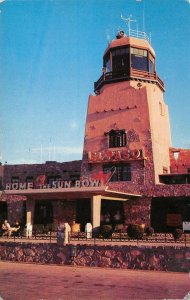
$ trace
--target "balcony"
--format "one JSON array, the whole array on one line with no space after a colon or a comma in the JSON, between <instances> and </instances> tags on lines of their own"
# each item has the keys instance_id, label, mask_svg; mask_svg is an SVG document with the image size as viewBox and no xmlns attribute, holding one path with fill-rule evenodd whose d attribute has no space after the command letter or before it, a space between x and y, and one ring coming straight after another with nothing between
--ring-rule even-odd
<instances>
[{"instance_id":1,"label":"balcony","mask_svg":"<svg viewBox=\"0 0 190 300\"><path fill-rule=\"evenodd\" d=\"M108 72L103 74L94 84L94 91L97 95L98 94L103 85L106 84L123 81L136 80L145 82L154 83L158 85L162 91L165 91L164 87L164 83L158 76L156 72L152 73L145 71L138 70L131 68L128 70L123 70L115 72Z\"/></svg>"},{"instance_id":2,"label":"balcony","mask_svg":"<svg viewBox=\"0 0 190 300\"><path fill-rule=\"evenodd\" d=\"M160 183L167 184L190 184L190 174L161 174L163 175L159 175L159 177Z\"/></svg>"}]
</instances>

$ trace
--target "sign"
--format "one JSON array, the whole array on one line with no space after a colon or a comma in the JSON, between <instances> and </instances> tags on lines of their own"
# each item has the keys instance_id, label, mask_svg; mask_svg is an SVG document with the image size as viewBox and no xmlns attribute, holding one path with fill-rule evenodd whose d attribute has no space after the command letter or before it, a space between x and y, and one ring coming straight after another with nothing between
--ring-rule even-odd
<instances>
[{"instance_id":1,"label":"sign","mask_svg":"<svg viewBox=\"0 0 190 300\"><path fill-rule=\"evenodd\" d=\"M140 149L135 150L117 150L111 151L113 150L107 150L100 152L88 152L88 161L91 162L107 162L122 161L135 160L142 159L143 157L143 153L142 149Z\"/></svg>"},{"instance_id":2,"label":"sign","mask_svg":"<svg viewBox=\"0 0 190 300\"><path fill-rule=\"evenodd\" d=\"M93 179L90 177L82 180L68 181L59 180L55 181L52 181L51 184L39 184L37 185L32 182L26 183L27 182L21 183L7 183L5 187L6 190L21 190L40 189L57 189L75 188L94 187L98 187L102 185L102 181L99 179Z\"/></svg>"},{"instance_id":3,"label":"sign","mask_svg":"<svg viewBox=\"0 0 190 300\"><path fill-rule=\"evenodd\" d=\"M167 214L167 225L169 226L176 227L181 226L182 222L181 214Z\"/></svg>"},{"instance_id":4,"label":"sign","mask_svg":"<svg viewBox=\"0 0 190 300\"><path fill-rule=\"evenodd\" d=\"M184 221L183 224L183 231L190 231L190 222Z\"/></svg>"}]
</instances>

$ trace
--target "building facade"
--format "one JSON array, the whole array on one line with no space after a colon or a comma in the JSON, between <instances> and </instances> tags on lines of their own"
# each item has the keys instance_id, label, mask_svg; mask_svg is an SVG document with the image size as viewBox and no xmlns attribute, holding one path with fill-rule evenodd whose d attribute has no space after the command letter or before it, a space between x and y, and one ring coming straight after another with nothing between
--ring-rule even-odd
<instances>
[{"instance_id":1,"label":"building facade","mask_svg":"<svg viewBox=\"0 0 190 300\"><path fill-rule=\"evenodd\" d=\"M98 227L102 224L145 224L154 228L155 232L167 232L175 228L181 228L184 221L190 222L190 150L172 148L168 107L164 99L164 84L156 72L156 59L154 50L144 35L143 38L126 36L121 31L116 38L110 43L103 56L103 64L101 77L94 84L94 95L90 95L88 103L82 160L65 163L51 162L35 165L9 165L1 166L2 187L0 207L0 214L1 220L6 216L12 223L18 218L22 223L41 224L56 224L60 219L81 224L80 228L83 232L86 223L91 222L94 228Z\"/></svg>"}]
</instances>

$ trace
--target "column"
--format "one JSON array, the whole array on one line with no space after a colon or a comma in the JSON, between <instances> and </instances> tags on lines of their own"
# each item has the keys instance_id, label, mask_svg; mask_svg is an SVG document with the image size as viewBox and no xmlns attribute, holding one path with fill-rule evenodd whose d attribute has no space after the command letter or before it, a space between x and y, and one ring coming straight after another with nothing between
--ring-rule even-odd
<instances>
[{"instance_id":1,"label":"column","mask_svg":"<svg viewBox=\"0 0 190 300\"><path fill-rule=\"evenodd\" d=\"M30 199L27 199L26 202L26 224L27 228L26 229L27 233L26 231L27 236L31 236L32 234L32 228L34 216L34 207L35 203L34 200Z\"/></svg>"},{"instance_id":2,"label":"column","mask_svg":"<svg viewBox=\"0 0 190 300\"><path fill-rule=\"evenodd\" d=\"M100 222L101 206L101 195L94 195L93 197L92 195L91 202L91 210L92 224L93 228L99 227L100 226Z\"/></svg>"}]
</instances>

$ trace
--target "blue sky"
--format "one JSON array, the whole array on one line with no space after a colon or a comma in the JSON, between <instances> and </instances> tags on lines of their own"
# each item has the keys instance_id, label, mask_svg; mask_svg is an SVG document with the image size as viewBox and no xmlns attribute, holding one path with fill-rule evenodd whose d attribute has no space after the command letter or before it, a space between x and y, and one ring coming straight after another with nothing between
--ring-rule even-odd
<instances>
[{"instance_id":1,"label":"blue sky","mask_svg":"<svg viewBox=\"0 0 190 300\"><path fill-rule=\"evenodd\" d=\"M152 36L152 45L156 53L158 75L166 84L165 101L169 106L172 136L172 143L174 147L190 148L190 95L189 91L190 83L190 0L57 0L0 0L0 142L0 161L10 163L39 163L48 160L66 161L81 159L87 106L89 94L93 92L93 84L101 75L103 53L108 44L115 36L117 30L122 28L126 31L126 26L120 17L121 13L126 17L130 15L138 21L139 31L145 26L145 31Z\"/></svg>"}]
</instances>

